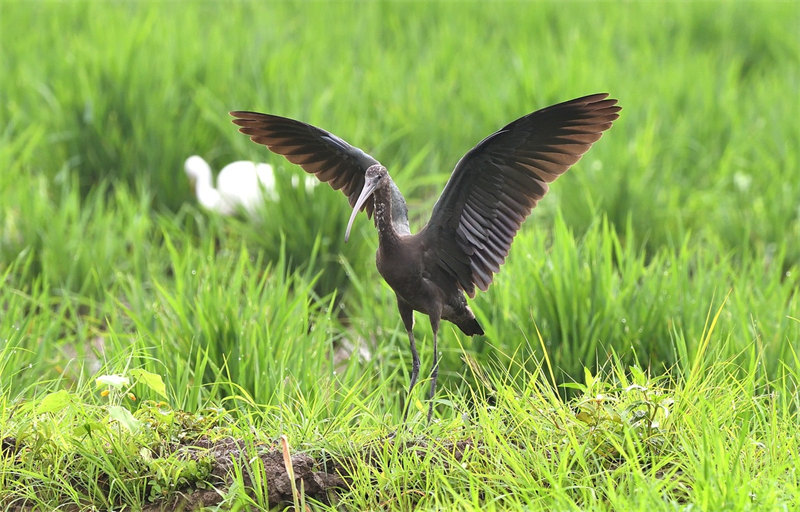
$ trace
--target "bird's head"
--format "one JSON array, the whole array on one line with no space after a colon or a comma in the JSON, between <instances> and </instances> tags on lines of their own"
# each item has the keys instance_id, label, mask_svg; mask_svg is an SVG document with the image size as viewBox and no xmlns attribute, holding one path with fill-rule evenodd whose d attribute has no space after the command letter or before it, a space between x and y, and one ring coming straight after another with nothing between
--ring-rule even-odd
<instances>
[{"instance_id":1,"label":"bird's head","mask_svg":"<svg viewBox=\"0 0 800 512\"><path fill-rule=\"evenodd\" d=\"M386 168L378 163L369 167L366 171L364 185L360 195L354 205L353 210L348 223L345 235L345 242L348 241L353 222L358 212L364 204L372 195L375 190L381 186L388 177L388 172Z\"/></svg>"},{"instance_id":2,"label":"bird's head","mask_svg":"<svg viewBox=\"0 0 800 512\"><path fill-rule=\"evenodd\" d=\"M207 183L210 185L212 172L210 167L206 161L201 157L196 155L192 155L186 160L184 166L184 170L189 180L192 189L195 190L196 186L199 184L203 185Z\"/></svg>"}]
</instances>

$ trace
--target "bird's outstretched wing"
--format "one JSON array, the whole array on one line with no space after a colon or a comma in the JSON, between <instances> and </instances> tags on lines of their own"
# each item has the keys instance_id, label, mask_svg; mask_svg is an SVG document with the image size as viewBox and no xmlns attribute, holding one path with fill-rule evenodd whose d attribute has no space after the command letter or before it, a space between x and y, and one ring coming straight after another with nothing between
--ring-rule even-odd
<instances>
[{"instance_id":1,"label":"bird's outstretched wing","mask_svg":"<svg viewBox=\"0 0 800 512\"><path fill-rule=\"evenodd\" d=\"M616 99L606 99L608 94L591 95L551 106L521 117L483 140L459 161L435 206L430 219L423 232L441 267L458 279L459 284L471 298L475 293L475 286L485 291L507 256L511 243L522 222L548 190L548 185L577 161L618 117L619 107Z\"/></svg>"},{"instance_id":2,"label":"bird's outstretched wing","mask_svg":"<svg viewBox=\"0 0 800 512\"><path fill-rule=\"evenodd\" d=\"M360 149L349 144L335 135L314 126L295 120L275 115L244 111L234 111L230 113L235 118L233 122L239 126L242 133L249 135L254 142L265 145L273 152L285 157L291 162L300 166L307 172L315 175L320 181L329 183L332 188L342 190L353 207L363 187L365 171L372 165L379 164L377 160ZM365 203L367 215L371 217L374 205L371 200Z\"/></svg>"}]
</instances>

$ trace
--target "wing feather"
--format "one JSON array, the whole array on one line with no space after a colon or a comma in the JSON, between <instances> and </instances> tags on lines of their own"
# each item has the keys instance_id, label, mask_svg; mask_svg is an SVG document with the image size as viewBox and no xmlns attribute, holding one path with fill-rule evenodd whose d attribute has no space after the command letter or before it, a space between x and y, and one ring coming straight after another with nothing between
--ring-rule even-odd
<instances>
[{"instance_id":1,"label":"wing feather","mask_svg":"<svg viewBox=\"0 0 800 512\"><path fill-rule=\"evenodd\" d=\"M608 94L595 94L548 107L519 118L483 140L459 161L435 206L430 220L423 230L427 245L434 248L435 257L440 266L455 277L468 295L474 296L475 287L485 291L493 280L493 276L504 262L514 237L527 216L549 189L548 185L578 161L612 124L619 116L620 109L615 99L607 99Z\"/></svg>"},{"instance_id":2,"label":"wing feather","mask_svg":"<svg viewBox=\"0 0 800 512\"><path fill-rule=\"evenodd\" d=\"M349 144L340 138L320 128L295 120L279 116L246 111L235 111L230 114L235 118L233 122L240 127L239 130L250 137L254 142L264 145L274 153L284 156L289 162L299 165L307 172L315 175L321 182L326 182L336 190L342 190L353 207L364 185L364 174L369 167L380 162L360 149ZM368 216L371 216L374 205L372 201L366 201L365 206ZM405 204L398 190L397 195L403 203L401 210L405 210Z\"/></svg>"}]
</instances>

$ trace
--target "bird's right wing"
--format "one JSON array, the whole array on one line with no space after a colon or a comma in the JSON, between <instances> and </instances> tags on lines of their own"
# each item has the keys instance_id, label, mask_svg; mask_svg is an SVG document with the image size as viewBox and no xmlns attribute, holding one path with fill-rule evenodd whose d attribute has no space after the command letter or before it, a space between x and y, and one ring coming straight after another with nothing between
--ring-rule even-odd
<instances>
[{"instance_id":1,"label":"bird's right wing","mask_svg":"<svg viewBox=\"0 0 800 512\"><path fill-rule=\"evenodd\" d=\"M273 152L283 156L292 163L299 165L307 172L315 175L320 181L329 183L332 188L341 190L348 198L350 205L354 206L364 184L364 174L369 167L380 162L360 149L349 144L335 135L314 126L295 120L275 115L244 111L233 111L234 123L240 127L239 131L249 136L255 142L266 146ZM371 200L364 204L370 218L374 206Z\"/></svg>"},{"instance_id":2,"label":"bird's right wing","mask_svg":"<svg viewBox=\"0 0 800 512\"><path fill-rule=\"evenodd\" d=\"M618 117L619 107L614 99L606 99L607 94L595 94L544 108L516 120L483 140L459 161L434 208L430 220L423 230L426 243L438 265L457 279L459 284L469 296L474 296L476 286L483 291L487 289L506 257L513 239L524 220L548 190L548 185L577 161Z\"/></svg>"}]
</instances>

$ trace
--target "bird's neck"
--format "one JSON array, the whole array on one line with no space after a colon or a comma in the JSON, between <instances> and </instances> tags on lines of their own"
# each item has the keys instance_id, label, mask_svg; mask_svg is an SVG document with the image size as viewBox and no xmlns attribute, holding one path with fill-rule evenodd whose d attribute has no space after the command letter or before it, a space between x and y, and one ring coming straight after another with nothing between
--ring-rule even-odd
<instances>
[{"instance_id":1,"label":"bird's neck","mask_svg":"<svg viewBox=\"0 0 800 512\"><path fill-rule=\"evenodd\" d=\"M380 187L373 192L374 204L374 222L379 234L379 244L384 247L389 247L398 243L399 237L392 223L392 214L391 195L388 187Z\"/></svg>"},{"instance_id":2,"label":"bird's neck","mask_svg":"<svg viewBox=\"0 0 800 512\"><path fill-rule=\"evenodd\" d=\"M206 173L201 172L194 175L190 175L190 178L194 187L194 191L197 197L199 197L205 193L210 189L214 189L212 182L210 173L206 174Z\"/></svg>"},{"instance_id":3,"label":"bird's neck","mask_svg":"<svg viewBox=\"0 0 800 512\"><path fill-rule=\"evenodd\" d=\"M198 201L204 208L215 211L218 211L224 214L230 214L229 208L223 206L224 201L221 195L217 189L213 188L210 183L203 186L198 183L196 190L196 194Z\"/></svg>"}]
</instances>

